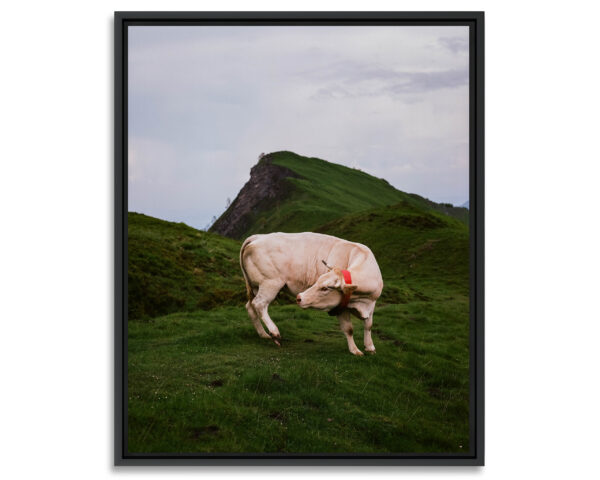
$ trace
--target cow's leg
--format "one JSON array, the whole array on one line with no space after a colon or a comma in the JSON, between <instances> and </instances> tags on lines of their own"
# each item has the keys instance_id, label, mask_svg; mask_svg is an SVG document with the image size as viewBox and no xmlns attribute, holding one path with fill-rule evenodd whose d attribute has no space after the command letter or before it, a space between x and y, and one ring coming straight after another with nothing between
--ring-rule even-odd
<instances>
[{"instance_id":1,"label":"cow's leg","mask_svg":"<svg viewBox=\"0 0 600 480\"><path fill-rule=\"evenodd\" d=\"M364 321L364 339L365 351L368 353L375 354L375 347L372 340L371 334L371 330L373 322L373 312L371 312L369 316Z\"/></svg>"},{"instance_id":2,"label":"cow's leg","mask_svg":"<svg viewBox=\"0 0 600 480\"><path fill-rule=\"evenodd\" d=\"M271 335L276 340L280 340L281 338L278 328L271 319L268 314L268 306L276 297L283 286L283 283L275 282L265 282L260 285L257 295L252 301L252 305L260 318L267 328Z\"/></svg>"},{"instance_id":3,"label":"cow's leg","mask_svg":"<svg viewBox=\"0 0 600 480\"><path fill-rule=\"evenodd\" d=\"M355 343L353 336L353 328L349 311L345 309L345 311L338 315L338 318L342 332L345 334L347 341L349 350L353 355L362 356L363 354L358 348Z\"/></svg>"},{"instance_id":4,"label":"cow's leg","mask_svg":"<svg viewBox=\"0 0 600 480\"><path fill-rule=\"evenodd\" d=\"M250 300L246 304L246 308L256 330L259 336L262 338L271 339L270 335L265 331L263 326Z\"/></svg>"}]
</instances>

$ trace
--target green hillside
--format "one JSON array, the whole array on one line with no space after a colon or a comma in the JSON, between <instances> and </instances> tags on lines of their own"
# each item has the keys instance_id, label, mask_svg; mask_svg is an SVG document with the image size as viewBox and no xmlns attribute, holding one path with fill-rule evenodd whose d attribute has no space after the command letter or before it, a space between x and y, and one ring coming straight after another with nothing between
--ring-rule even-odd
<instances>
[{"instance_id":1,"label":"green hillside","mask_svg":"<svg viewBox=\"0 0 600 480\"><path fill-rule=\"evenodd\" d=\"M292 152L284 151L271 153L262 158L259 163L270 164L287 168L296 176L283 179L289 184L284 194L258 205L252 213L253 217L235 237L241 239L255 233L264 233L276 231L292 232L311 231L326 223L346 215L377 207L396 204L400 202L427 210L440 211L457 218L466 223L468 218L468 211L463 208L457 208L443 204L437 204L414 194L407 194L396 189L383 179L377 178L360 170L347 167L316 158L302 156ZM230 217L237 206L235 202L221 217L217 222L220 227Z\"/></svg>"},{"instance_id":2,"label":"green hillside","mask_svg":"<svg viewBox=\"0 0 600 480\"><path fill-rule=\"evenodd\" d=\"M406 201L393 205L373 209L342 217L319 227L316 231L329 234L364 244L370 247L378 261L385 283L382 301L394 303L404 303L407 299L417 296L422 298L430 296L436 292L450 292L468 296L469 282L469 229L460 221L434 211L428 211Z\"/></svg>"},{"instance_id":3,"label":"green hillside","mask_svg":"<svg viewBox=\"0 0 600 480\"><path fill-rule=\"evenodd\" d=\"M217 305L241 305L245 300L244 282L239 266L239 254L240 242L211 233L199 231L182 223L169 222L141 214L128 212L128 313L131 320L145 319L174 312L191 311L211 308Z\"/></svg>"},{"instance_id":4,"label":"green hillside","mask_svg":"<svg viewBox=\"0 0 600 480\"><path fill-rule=\"evenodd\" d=\"M129 223L128 264L129 299L128 303L129 319L134 320L146 319L179 311L205 310L224 305L242 306L245 301L245 288L239 265L239 250L241 242L210 233L199 231L181 223L168 222L144 215L130 212L128 216ZM373 250L382 271L385 287L379 303L405 303L414 299L428 299L440 292L451 292L468 296L469 280L468 250L469 246L468 229L463 223L446 215L420 208L411 202L403 201L393 205L365 210L339 218L313 229L318 232L365 244ZM294 303L283 291L277 304Z\"/></svg>"}]
</instances>

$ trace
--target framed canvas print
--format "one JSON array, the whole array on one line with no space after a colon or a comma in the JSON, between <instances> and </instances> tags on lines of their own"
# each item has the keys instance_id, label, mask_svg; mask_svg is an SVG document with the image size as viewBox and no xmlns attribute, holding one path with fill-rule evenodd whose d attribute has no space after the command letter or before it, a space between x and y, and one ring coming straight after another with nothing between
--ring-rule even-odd
<instances>
[{"instance_id":1,"label":"framed canvas print","mask_svg":"<svg viewBox=\"0 0 600 480\"><path fill-rule=\"evenodd\" d=\"M115 23L115 461L116 465L284 464L483 465L483 12L116 12Z\"/></svg>"}]
</instances>

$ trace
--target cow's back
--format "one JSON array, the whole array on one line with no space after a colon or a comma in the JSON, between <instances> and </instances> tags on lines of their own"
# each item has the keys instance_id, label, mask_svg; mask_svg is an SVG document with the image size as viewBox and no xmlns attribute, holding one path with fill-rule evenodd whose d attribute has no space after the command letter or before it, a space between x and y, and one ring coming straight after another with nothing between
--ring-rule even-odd
<instances>
[{"instance_id":1,"label":"cow's back","mask_svg":"<svg viewBox=\"0 0 600 480\"><path fill-rule=\"evenodd\" d=\"M299 291L312 285L325 270L322 260L329 258L332 251L343 249L343 244L347 244L350 248L351 243L329 235L310 232L294 233L275 232L267 234L256 234L245 240L241 252L241 260L242 266L246 271L252 285L259 284L268 279L279 279L289 287L292 292Z\"/></svg>"},{"instance_id":2,"label":"cow's back","mask_svg":"<svg viewBox=\"0 0 600 480\"><path fill-rule=\"evenodd\" d=\"M342 242L351 243L329 235L311 232L292 233L274 232L275 233L253 235L246 240L256 248L280 251L287 254L296 254L296 256L303 253L306 255L313 255L322 250L330 250L336 244Z\"/></svg>"},{"instance_id":3,"label":"cow's back","mask_svg":"<svg viewBox=\"0 0 600 480\"><path fill-rule=\"evenodd\" d=\"M266 280L277 280L283 282L293 293L302 291L315 283L319 276L327 271L323 263L323 259L330 265L345 269L349 268L350 263L357 260L361 263L373 264L373 274L381 278L375 258L369 248L363 245L328 235L311 232L293 233L276 232L267 234L257 234L246 239L242 247L241 255L242 267L246 269L252 285L257 285Z\"/></svg>"}]
</instances>

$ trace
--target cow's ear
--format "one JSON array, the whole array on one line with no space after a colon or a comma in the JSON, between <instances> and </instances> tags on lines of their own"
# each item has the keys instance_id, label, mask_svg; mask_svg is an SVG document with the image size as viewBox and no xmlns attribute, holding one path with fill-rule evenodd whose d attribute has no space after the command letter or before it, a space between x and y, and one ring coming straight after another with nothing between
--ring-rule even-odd
<instances>
[{"instance_id":1,"label":"cow's ear","mask_svg":"<svg viewBox=\"0 0 600 480\"><path fill-rule=\"evenodd\" d=\"M343 293L346 294L350 294L354 292L357 288L357 285L351 284L347 284L343 286Z\"/></svg>"}]
</instances>

